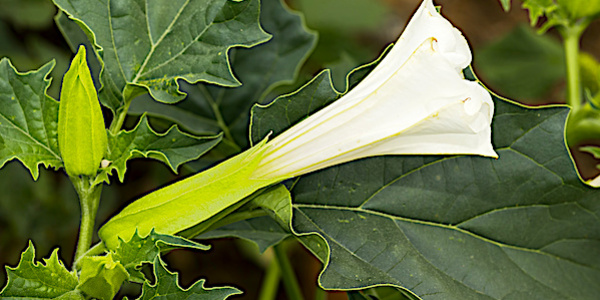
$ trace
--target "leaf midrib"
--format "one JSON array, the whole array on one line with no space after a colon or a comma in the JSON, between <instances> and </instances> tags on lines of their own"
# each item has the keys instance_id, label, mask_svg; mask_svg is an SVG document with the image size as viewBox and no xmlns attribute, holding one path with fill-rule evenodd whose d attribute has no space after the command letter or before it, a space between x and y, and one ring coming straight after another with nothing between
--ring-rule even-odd
<instances>
[{"instance_id":1,"label":"leaf midrib","mask_svg":"<svg viewBox=\"0 0 600 300\"><path fill-rule=\"evenodd\" d=\"M451 225L447 225L419 220L404 218L375 211L371 211L355 208L322 205L306 204L293 204L293 206L299 210L319 231L314 233L327 236L329 240L335 243L356 258L370 265L372 264L359 256L332 237L308 216L301 208L343 210L375 215L392 220L394 224L410 243L410 246L425 260L434 268L447 276L454 281L467 288L477 293L491 298L491 296L486 294L471 287L460 281L453 276L438 268L426 257L422 255L398 225L396 220L417 224L424 225L453 230L455 230L460 233L468 235L499 247L502 252L506 254L505 249L512 249L520 251L533 253L547 256L554 259L561 260L586 268L600 271L596 268L578 263L571 260L538 250L531 249L505 244L488 239L471 232ZM559 291L536 279L517 264L507 254L507 258L514 264L527 276L541 285L546 287L550 290L560 294ZM387 275L388 273L379 268L376 268ZM331 250L328 256L328 260L331 259ZM393 281L398 281L397 279L392 277Z\"/></svg>"},{"instance_id":2,"label":"leaf midrib","mask_svg":"<svg viewBox=\"0 0 600 300\"><path fill-rule=\"evenodd\" d=\"M497 246L501 248L506 248L543 255L559 260L567 261L582 267L600 271L600 269L586 265L558 256L539 250L522 247L503 243L489 239L485 237L459 227L455 225L447 225L430 221L420 220L397 216L378 211L364 209L356 207L349 207L333 206L321 204L306 204L294 203L293 206L299 209L303 208L348 211L365 213L389 219L396 221L396 220L414 224L424 225L453 230L474 237L483 241Z\"/></svg>"}]
</instances>

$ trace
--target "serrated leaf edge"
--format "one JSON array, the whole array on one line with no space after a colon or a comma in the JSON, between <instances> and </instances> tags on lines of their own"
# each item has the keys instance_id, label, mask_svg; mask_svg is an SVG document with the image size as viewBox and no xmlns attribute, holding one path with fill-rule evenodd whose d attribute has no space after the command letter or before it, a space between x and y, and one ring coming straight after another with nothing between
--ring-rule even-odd
<instances>
[{"instance_id":1,"label":"serrated leaf edge","mask_svg":"<svg viewBox=\"0 0 600 300\"><path fill-rule=\"evenodd\" d=\"M47 90L48 90L53 79L48 77L54 68L57 60L53 59L40 67L36 70L30 70L26 72L19 72L13 64L11 60L5 57L0 60L0 65L6 61L14 73L18 76L26 76L45 71L44 81L46 84L44 91L44 95L48 100L53 101L58 104L59 102L54 99L47 94ZM47 169L52 167L56 172L64 165L54 165L41 161L37 162L33 168L33 169L26 165L27 164L16 155L12 155L5 160L0 165L0 170L6 163L15 159L19 161L26 169L28 169L34 180L37 181L39 174L39 166L42 165ZM62 162L62 158L59 153L56 153L42 144L40 144L56 157L56 158ZM43 70L47 67L47 71Z\"/></svg>"},{"instance_id":2,"label":"serrated leaf edge","mask_svg":"<svg viewBox=\"0 0 600 300\"><path fill-rule=\"evenodd\" d=\"M128 86L130 86L144 89L154 100L162 103L173 104L183 100L187 94L180 89L179 80L183 80L191 84L201 82L228 87L234 87L242 85L233 72L229 51L233 48L239 47L242 48L250 48L269 41L272 37L270 34L265 31L260 22L260 10L261 4L260 0L237 0L234 2L247 1L258 1L258 5L259 13L256 21L261 32L266 37L262 40L259 40L253 43L245 44L238 43L229 45L225 50L225 55L228 71L234 81L234 84L224 84L214 81L206 79L202 79L195 81L190 81L182 76L174 76L173 79L177 87L177 94L183 97L178 101L172 103L159 100L155 98L150 89L136 82L130 82L125 78L126 85L120 93L124 94ZM70 14L63 8L53 0L53 4L69 18L74 21L87 33L94 39L91 42L95 48L94 52L103 53L103 48L97 42L96 35L84 21ZM104 75L105 65L100 55L96 55L101 65L101 70L99 76L101 79ZM101 91L104 87L104 82L100 79L101 88L97 91ZM134 80L138 79L141 73L138 72L134 78ZM118 58L119 64L121 67L121 62ZM153 48L150 53L154 51Z\"/></svg>"}]
</instances>

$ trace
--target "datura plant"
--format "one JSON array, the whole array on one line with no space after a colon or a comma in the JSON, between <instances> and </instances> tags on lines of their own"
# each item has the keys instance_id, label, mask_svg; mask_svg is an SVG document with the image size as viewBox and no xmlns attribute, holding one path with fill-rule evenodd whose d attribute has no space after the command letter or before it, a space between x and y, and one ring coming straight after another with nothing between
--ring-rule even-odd
<instances>
[{"instance_id":1,"label":"datura plant","mask_svg":"<svg viewBox=\"0 0 600 300\"><path fill-rule=\"evenodd\" d=\"M600 194L579 179L563 140L568 107L526 108L493 95L476 79L471 69L472 54L464 35L439 13L432 0L423 0L399 38L381 58L348 74L346 92L334 90L328 69L294 92L263 101L296 78L299 67L314 48L315 35L305 29L302 17L277 0L157 1L53 0L60 12L55 19L73 50L79 49L63 79L59 102L46 95L53 62L29 73L18 73L7 58L0 61L0 156L2 164L16 157L37 180L39 165L65 170L80 198L81 228L71 271L59 258L57 250L42 263L36 262L34 245L31 241L16 267L7 267L8 281L0 296L8 298L113 299L126 281L142 285L140 299L224 299L243 292L230 286L206 288L204 278L186 289L179 286L177 275L169 271L160 254L180 247L202 251L210 248L190 239L231 236L252 240L263 250L273 246L275 254L261 291L261 299L274 299L280 273L290 299L303 299L280 243L285 239L299 241L326 265L317 283L324 289L347 291L349 299L381 298L385 294L394 299L593 299L600 293L597 254L600 249ZM160 160L176 172L179 166L196 159L209 168L136 199L101 225L98 234L100 241L92 247L94 224L103 186L109 185L114 175L123 183L128 160L143 157ZM175 122L195 133L183 133L176 124L159 134L150 125L150 119ZM122 129L129 114L143 114L133 129ZM190 101L198 104L209 112L190 110ZM202 116L195 125L189 123L191 112Z\"/></svg>"},{"instance_id":2,"label":"datura plant","mask_svg":"<svg viewBox=\"0 0 600 300\"><path fill-rule=\"evenodd\" d=\"M395 46L369 75L346 95L267 142L266 140L212 168L136 200L104 225L98 234L110 250L118 246L118 238L128 239L136 231L145 236L153 229L162 234L174 234L204 221L260 189L284 180L334 165L366 157L390 154L470 154L497 157L491 144L491 125L493 106L490 94L478 84L463 78L461 70L471 63L471 54L466 41L459 31L455 28L436 11L431 1L424 1Z\"/></svg>"}]
</instances>

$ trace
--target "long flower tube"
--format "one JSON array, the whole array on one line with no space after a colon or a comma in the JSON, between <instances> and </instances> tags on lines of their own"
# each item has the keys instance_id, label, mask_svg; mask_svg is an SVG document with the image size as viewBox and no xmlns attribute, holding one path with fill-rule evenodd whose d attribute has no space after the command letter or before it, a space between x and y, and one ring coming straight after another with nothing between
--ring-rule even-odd
<instances>
[{"instance_id":1,"label":"long flower tube","mask_svg":"<svg viewBox=\"0 0 600 300\"><path fill-rule=\"evenodd\" d=\"M462 34L437 12L431 0L424 0L396 44L372 72L352 90L333 103L295 125L270 141L264 141L212 168L147 195L129 205L100 229L99 234L109 250L117 246L118 238L129 239L137 229L143 236L154 228L158 233L175 234L202 222L260 189L284 180L338 164L370 156L408 154L459 154L497 157L491 143L491 124L494 108L490 94L477 83L464 79L461 71L471 63L472 56L467 43Z\"/></svg>"}]
</instances>

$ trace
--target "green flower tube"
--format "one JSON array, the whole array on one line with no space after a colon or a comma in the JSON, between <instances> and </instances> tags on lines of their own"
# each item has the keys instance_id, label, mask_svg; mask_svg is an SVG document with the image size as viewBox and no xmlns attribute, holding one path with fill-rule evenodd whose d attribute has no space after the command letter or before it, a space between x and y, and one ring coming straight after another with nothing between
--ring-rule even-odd
<instances>
[{"instance_id":1,"label":"green flower tube","mask_svg":"<svg viewBox=\"0 0 600 300\"><path fill-rule=\"evenodd\" d=\"M464 78L461 71L471 63L471 54L467 42L460 32L438 13L431 0L425 0L392 50L366 78L348 93L333 103L295 125L268 142L264 141L240 154L208 170L154 192L132 203L100 229L99 235L109 249L116 247L119 238L129 239L137 229L142 236L154 229L161 234L175 234L207 220L260 189L284 180L336 165L366 157L381 155L424 154L463 154L497 157L491 143L491 123L494 107L490 94L480 85Z\"/></svg>"}]
</instances>

